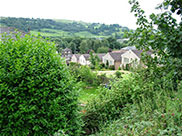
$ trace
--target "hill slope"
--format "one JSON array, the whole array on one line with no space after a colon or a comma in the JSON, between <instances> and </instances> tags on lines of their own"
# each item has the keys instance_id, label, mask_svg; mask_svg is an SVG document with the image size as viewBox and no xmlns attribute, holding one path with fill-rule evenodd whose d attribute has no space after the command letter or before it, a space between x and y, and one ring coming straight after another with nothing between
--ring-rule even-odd
<instances>
[{"instance_id":1,"label":"hill slope","mask_svg":"<svg viewBox=\"0 0 182 136\"><path fill-rule=\"evenodd\" d=\"M56 20L50 19L42 19L36 18L38 19L23 18L5 17L1 17L0 21L0 25L2 26L13 27L26 32L30 31L31 33L36 34L41 34L42 36L57 37L78 37L97 38L102 38L106 37L113 36L119 39L120 38L122 38L123 34L124 31L128 31L130 30L126 27L123 27L117 24L108 25L97 23L88 23L76 21L64 20L54 19Z\"/></svg>"}]
</instances>

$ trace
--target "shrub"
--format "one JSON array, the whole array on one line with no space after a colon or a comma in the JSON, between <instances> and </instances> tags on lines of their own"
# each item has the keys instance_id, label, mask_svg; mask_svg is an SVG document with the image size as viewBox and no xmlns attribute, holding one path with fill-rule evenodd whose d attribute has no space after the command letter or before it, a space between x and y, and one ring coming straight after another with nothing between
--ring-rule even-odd
<instances>
[{"instance_id":1,"label":"shrub","mask_svg":"<svg viewBox=\"0 0 182 136\"><path fill-rule=\"evenodd\" d=\"M130 66L131 65L127 64L126 63L125 70L130 70Z\"/></svg>"},{"instance_id":2,"label":"shrub","mask_svg":"<svg viewBox=\"0 0 182 136\"><path fill-rule=\"evenodd\" d=\"M109 68L111 70L115 70L115 69L114 65L110 65Z\"/></svg>"},{"instance_id":3,"label":"shrub","mask_svg":"<svg viewBox=\"0 0 182 136\"><path fill-rule=\"evenodd\" d=\"M134 80L132 79L134 78L124 79L123 78L118 81L119 82L111 83L111 90L104 88L99 88L99 95L90 101L88 103L86 106L86 112L83 117L85 124L85 128L90 130L92 133L98 130L100 125L105 122L105 121L110 120L117 118L120 114L121 109L128 103L132 103L131 94L131 92L135 86L135 84L133 85ZM131 88L131 91L128 91L129 88Z\"/></svg>"},{"instance_id":4,"label":"shrub","mask_svg":"<svg viewBox=\"0 0 182 136\"><path fill-rule=\"evenodd\" d=\"M107 77L105 73L97 76L97 80L99 84L105 84L109 82L109 78Z\"/></svg>"},{"instance_id":5,"label":"shrub","mask_svg":"<svg viewBox=\"0 0 182 136\"><path fill-rule=\"evenodd\" d=\"M3 41L0 41L0 111L0 125L1 135L26 136L32 136L53 135L59 131L72 136L79 135L80 131L80 127L81 123L78 114L77 94L77 90L74 85L74 81L69 72L65 63L56 53L55 45L39 37L36 38L32 36L27 35L23 38L16 34L16 39L12 39L11 37L5 37Z\"/></svg>"},{"instance_id":6,"label":"shrub","mask_svg":"<svg viewBox=\"0 0 182 136\"><path fill-rule=\"evenodd\" d=\"M69 65L71 67L80 67L81 65L81 64L74 62L70 62Z\"/></svg>"},{"instance_id":7,"label":"shrub","mask_svg":"<svg viewBox=\"0 0 182 136\"><path fill-rule=\"evenodd\" d=\"M122 73L120 71L116 71L115 74L117 78L121 78L122 77Z\"/></svg>"},{"instance_id":8,"label":"shrub","mask_svg":"<svg viewBox=\"0 0 182 136\"><path fill-rule=\"evenodd\" d=\"M88 102L86 106L86 111L88 111L84 114L83 118L85 122L85 128L89 129L92 133L96 132L106 121L109 121L114 120L119 118L123 108L128 104L138 104L139 109L145 111L152 111L160 107L165 103L167 102L162 99L161 99L160 103L154 99L158 98L157 94L159 94L163 96L165 91L168 91L166 90L161 90L160 85L156 86L153 82L142 79L140 74L135 73L133 74L128 75L128 77L118 79L111 83L111 90L104 88L100 88L100 94L95 98ZM147 101L151 103L149 104L145 103L145 101Z\"/></svg>"},{"instance_id":9,"label":"shrub","mask_svg":"<svg viewBox=\"0 0 182 136\"><path fill-rule=\"evenodd\" d=\"M97 80L97 74L92 71L88 66L81 66L78 70L78 78L80 78L80 80L88 84L88 85L95 86L99 85L99 82Z\"/></svg>"},{"instance_id":10,"label":"shrub","mask_svg":"<svg viewBox=\"0 0 182 136\"><path fill-rule=\"evenodd\" d=\"M100 66L100 69L104 69L106 67L104 63L102 63L98 66Z\"/></svg>"}]
</instances>

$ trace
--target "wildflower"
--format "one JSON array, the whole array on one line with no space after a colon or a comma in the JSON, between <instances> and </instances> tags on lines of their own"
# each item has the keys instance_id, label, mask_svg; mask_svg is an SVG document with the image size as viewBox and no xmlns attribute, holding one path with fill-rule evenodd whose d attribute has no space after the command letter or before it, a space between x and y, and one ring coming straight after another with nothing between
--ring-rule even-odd
<instances>
[{"instance_id":1,"label":"wildflower","mask_svg":"<svg viewBox=\"0 0 182 136\"><path fill-rule=\"evenodd\" d=\"M174 116L174 113L172 113L172 116Z\"/></svg>"}]
</instances>

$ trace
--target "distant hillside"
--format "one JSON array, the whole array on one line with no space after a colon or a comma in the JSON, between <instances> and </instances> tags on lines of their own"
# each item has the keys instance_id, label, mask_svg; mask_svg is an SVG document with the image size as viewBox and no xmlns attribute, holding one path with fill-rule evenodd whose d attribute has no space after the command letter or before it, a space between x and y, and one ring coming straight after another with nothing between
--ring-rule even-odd
<instances>
[{"instance_id":1,"label":"distant hillside","mask_svg":"<svg viewBox=\"0 0 182 136\"><path fill-rule=\"evenodd\" d=\"M65 20L61 20L55 19L56 20L50 19L37 19L23 18L5 17L1 17L0 22L0 26L2 26L13 27L26 32L30 31L33 34L41 34L42 36L55 37L78 37L97 38L105 38L111 36L112 36L118 39L121 38L122 38L124 31L128 31L130 30L126 27L123 27L117 24L108 25L97 23L87 23L76 21Z\"/></svg>"}]
</instances>

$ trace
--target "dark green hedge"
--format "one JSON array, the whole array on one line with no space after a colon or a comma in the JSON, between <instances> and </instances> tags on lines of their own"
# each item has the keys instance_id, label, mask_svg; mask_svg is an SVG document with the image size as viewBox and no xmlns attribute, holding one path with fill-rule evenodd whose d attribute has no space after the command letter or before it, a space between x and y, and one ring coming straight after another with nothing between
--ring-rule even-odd
<instances>
[{"instance_id":1,"label":"dark green hedge","mask_svg":"<svg viewBox=\"0 0 182 136\"><path fill-rule=\"evenodd\" d=\"M5 37L3 41L0 41L0 131L1 135L6 136L37 136L52 135L59 131L59 132L74 136L79 135L81 126L80 119L78 115L77 92L74 81L69 72L65 63L60 58L56 53L55 45L39 37L35 37L28 35L21 39L19 35L16 35L16 39L12 39L11 37Z\"/></svg>"}]
</instances>

